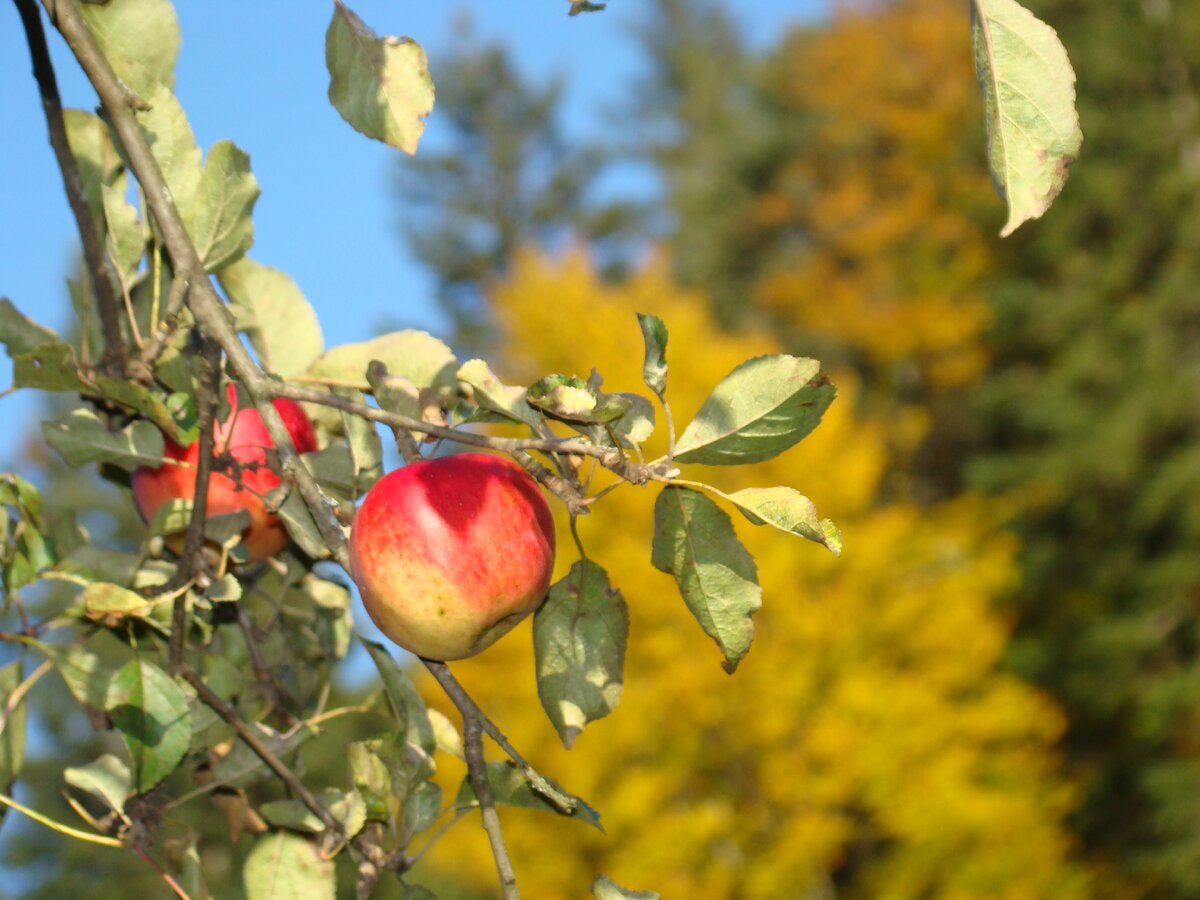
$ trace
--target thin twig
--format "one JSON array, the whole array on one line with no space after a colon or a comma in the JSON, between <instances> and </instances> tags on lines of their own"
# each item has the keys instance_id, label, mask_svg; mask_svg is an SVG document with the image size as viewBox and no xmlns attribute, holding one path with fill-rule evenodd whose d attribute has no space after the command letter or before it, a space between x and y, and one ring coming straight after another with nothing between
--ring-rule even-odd
<instances>
[{"instance_id":1,"label":"thin twig","mask_svg":"<svg viewBox=\"0 0 1200 900\"><path fill-rule=\"evenodd\" d=\"M8 699L0 716L0 735L2 735L13 714L26 695L38 681L42 677L54 667L54 660L46 659L38 667L13 690Z\"/></svg>"},{"instance_id":2,"label":"thin twig","mask_svg":"<svg viewBox=\"0 0 1200 900\"><path fill-rule=\"evenodd\" d=\"M85 260L97 298L106 348L100 365L123 375L128 368L129 356L120 327L121 313L105 258L104 248L90 211L78 165L69 145L62 105L41 19L35 0L14 0L22 20L31 54L34 75L38 85L49 133L49 139L62 175L66 194L80 237Z\"/></svg>"},{"instance_id":3,"label":"thin twig","mask_svg":"<svg viewBox=\"0 0 1200 900\"><path fill-rule=\"evenodd\" d=\"M231 726L248 746L322 822L329 830L339 833L343 830L341 824L319 801L287 765L283 763L261 738L241 717L234 708L225 703L203 680L199 674L188 665L184 664L177 669L178 674L194 688L200 700Z\"/></svg>"},{"instance_id":4,"label":"thin twig","mask_svg":"<svg viewBox=\"0 0 1200 900\"><path fill-rule=\"evenodd\" d=\"M504 840L490 785L487 778L487 772L482 743L482 727L480 717L474 710L460 707L463 717L464 749L469 775L481 811L481 824L488 837L505 900L514 900L519 897L514 871Z\"/></svg>"},{"instance_id":5,"label":"thin twig","mask_svg":"<svg viewBox=\"0 0 1200 900\"><path fill-rule=\"evenodd\" d=\"M186 299L188 287L188 278L177 274L173 279L165 308L161 319L151 326L155 330L141 353L140 360L148 369L152 368L167 347L177 331L180 323L180 316Z\"/></svg>"},{"instance_id":6,"label":"thin twig","mask_svg":"<svg viewBox=\"0 0 1200 900\"><path fill-rule=\"evenodd\" d=\"M287 709L286 696L272 674L255 636L253 623L245 612L238 609L238 624L245 641L255 675L260 687L265 691L274 709L289 726L296 722L296 717Z\"/></svg>"},{"instance_id":7,"label":"thin twig","mask_svg":"<svg viewBox=\"0 0 1200 900\"><path fill-rule=\"evenodd\" d=\"M201 337L199 386L196 398L199 445L191 516L185 536L179 567L167 587L178 587L190 581L203 569L204 531L207 509L207 496L214 455L214 423L220 383L220 348L214 341ZM186 623L187 591L175 596L169 642L168 670L173 671L182 663Z\"/></svg>"},{"instance_id":8,"label":"thin twig","mask_svg":"<svg viewBox=\"0 0 1200 900\"><path fill-rule=\"evenodd\" d=\"M168 872L141 847L134 845L135 852L157 872L162 877L165 882L181 900L191 900L190 895L178 883L169 872Z\"/></svg>"},{"instance_id":9,"label":"thin twig","mask_svg":"<svg viewBox=\"0 0 1200 900\"><path fill-rule=\"evenodd\" d=\"M512 745L501 731L483 712L453 675L448 666L443 662L426 659L420 660L460 711L465 715L467 710L481 721L482 728L511 759L527 771L534 771L530 765Z\"/></svg>"}]
</instances>

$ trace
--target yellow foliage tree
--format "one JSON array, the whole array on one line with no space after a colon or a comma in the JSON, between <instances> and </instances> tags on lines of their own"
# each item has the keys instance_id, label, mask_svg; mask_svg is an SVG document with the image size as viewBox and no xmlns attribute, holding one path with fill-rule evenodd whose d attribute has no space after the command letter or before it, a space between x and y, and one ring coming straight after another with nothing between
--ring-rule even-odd
<instances>
[{"instance_id":1,"label":"yellow foliage tree","mask_svg":"<svg viewBox=\"0 0 1200 900\"><path fill-rule=\"evenodd\" d=\"M987 362L978 338L989 321L988 307L978 288L991 263L990 239L978 222L998 206L983 163L981 111L973 74L965 8L956 0L903 0L843 7L828 26L794 32L773 55L765 81L767 94L784 110L806 122L754 206L747 226L767 234L802 235L800 243L785 238L773 264L758 280L755 293L761 307L802 334L823 336L835 345L852 347L869 366L888 373L888 378L935 390L968 382L979 376Z\"/></svg>"},{"instance_id":2,"label":"yellow foliage tree","mask_svg":"<svg viewBox=\"0 0 1200 900\"><path fill-rule=\"evenodd\" d=\"M1055 743L1064 722L1048 699L996 666L1008 631L989 603L1014 577L1012 542L993 530L997 511L975 496L928 508L878 498L893 424L855 418L855 385L848 375L834 374L841 394L817 430L793 451L754 468L684 472L728 489L786 484L806 492L847 534L841 559L808 542L735 519L739 534L757 560L764 598L753 648L732 678L721 670L719 652L690 617L672 580L649 566L654 488L619 487L579 523L585 548L625 594L631 621L623 702L612 716L590 726L567 753L537 701L529 628L524 626L479 657L453 666L463 682L537 767L598 807L607 833L529 810L501 810L522 889L533 898L579 898L596 873L673 898L780 898L839 895L877 898L1082 896L1082 876L1066 862L1070 842L1060 824L1074 793L1056 777ZM600 283L582 252L558 262L525 254L493 299L510 347L525 351L498 368L503 379L525 383L550 372L586 374L594 366L606 377L605 390L641 390L641 340L634 312L655 312L670 327L668 396L681 428L719 378L748 357L778 350L769 338L721 334L700 296L674 288L663 265L652 265L619 288ZM494 869L481 831L461 827L431 853L433 864L494 884ZM559 577L575 561L576 549L565 527L560 532ZM447 788L453 790L462 767L444 765ZM665 451L662 422L647 452Z\"/></svg>"}]
</instances>

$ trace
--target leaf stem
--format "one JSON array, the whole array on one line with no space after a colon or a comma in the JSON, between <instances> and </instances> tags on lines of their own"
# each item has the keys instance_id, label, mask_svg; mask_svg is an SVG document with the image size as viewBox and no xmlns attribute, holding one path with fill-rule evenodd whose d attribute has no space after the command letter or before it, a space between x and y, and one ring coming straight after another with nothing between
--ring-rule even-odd
<instances>
[{"instance_id":1,"label":"leaf stem","mask_svg":"<svg viewBox=\"0 0 1200 900\"><path fill-rule=\"evenodd\" d=\"M86 832L79 830L56 821L26 806L7 796L0 794L0 804L11 808L27 816L37 822L59 833L90 843L117 848L123 848L127 845L118 838Z\"/></svg>"}]
</instances>

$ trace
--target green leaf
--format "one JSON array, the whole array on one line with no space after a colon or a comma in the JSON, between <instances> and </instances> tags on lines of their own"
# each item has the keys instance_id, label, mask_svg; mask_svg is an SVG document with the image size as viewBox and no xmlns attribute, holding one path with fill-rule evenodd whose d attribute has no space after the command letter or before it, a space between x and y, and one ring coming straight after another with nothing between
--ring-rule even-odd
<instances>
[{"instance_id":1,"label":"green leaf","mask_svg":"<svg viewBox=\"0 0 1200 900\"><path fill-rule=\"evenodd\" d=\"M645 347L643 369L643 380L661 399L666 390L667 364L665 354L668 341L668 331L661 319L653 315L638 313L637 318L643 334Z\"/></svg>"},{"instance_id":2,"label":"green leaf","mask_svg":"<svg viewBox=\"0 0 1200 900\"><path fill-rule=\"evenodd\" d=\"M104 4L87 3L80 5L79 12L118 78L136 93L144 97L157 85L172 86L174 78L174 68L180 45L180 32L174 9L169 0L109 0Z\"/></svg>"},{"instance_id":3,"label":"green leaf","mask_svg":"<svg viewBox=\"0 0 1200 900\"><path fill-rule=\"evenodd\" d=\"M150 108L136 110L137 119L145 134L176 206L186 218L193 204L202 174L202 157L200 148L180 103L168 86L161 85L140 93Z\"/></svg>"},{"instance_id":4,"label":"green leaf","mask_svg":"<svg viewBox=\"0 0 1200 900\"><path fill-rule=\"evenodd\" d=\"M0 791L8 794L23 765L25 752L27 707L23 701L9 711L9 705L14 693L23 682L23 668L21 660L16 660L0 668L0 721L3 725L3 730L0 734Z\"/></svg>"},{"instance_id":5,"label":"green leaf","mask_svg":"<svg viewBox=\"0 0 1200 900\"><path fill-rule=\"evenodd\" d=\"M768 355L748 360L737 367L716 386L676 444L675 461L720 465L737 465L770 459L794 445L814 429L835 396L835 389L820 370L820 364L815 360L784 355Z\"/></svg>"},{"instance_id":6,"label":"green leaf","mask_svg":"<svg viewBox=\"0 0 1200 900\"><path fill-rule=\"evenodd\" d=\"M302 454L301 458L323 491L337 498L351 502L356 496L358 484L355 469L355 461L348 445L341 442L332 442L323 449Z\"/></svg>"},{"instance_id":7,"label":"green leaf","mask_svg":"<svg viewBox=\"0 0 1200 900\"><path fill-rule=\"evenodd\" d=\"M325 826L321 819L298 799L287 799L264 803L258 808L261 815L270 823L278 827L315 834L325 832ZM317 801L343 825L346 837L352 837L362 829L366 819L366 809L361 795L356 791L343 791L336 788L327 787L317 794Z\"/></svg>"},{"instance_id":8,"label":"green leaf","mask_svg":"<svg viewBox=\"0 0 1200 900\"><path fill-rule=\"evenodd\" d=\"M322 559L332 555L305 501L296 490L291 490L286 483L267 495L268 505L275 503L279 491L287 491L287 496L276 512L292 540L309 556L315 559Z\"/></svg>"},{"instance_id":9,"label":"green leaf","mask_svg":"<svg viewBox=\"0 0 1200 900\"><path fill-rule=\"evenodd\" d=\"M526 402L552 417L569 423L602 424L612 423L630 411L631 403L625 396L618 394L605 394L591 383L576 376L554 374L545 377L531 385L526 392Z\"/></svg>"},{"instance_id":10,"label":"green leaf","mask_svg":"<svg viewBox=\"0 0 1200 900\"><path fill-rule=\"evenodd\" d=\"M474 403L481 409L530 426L536 430L541 427L543 420L541 415L526 401L526 388L506 385L499 381L483 359L472 359L462 365L456 373L456 379L471 388Z\"/></svg>"},{"instance_id":11,"label":"green leaf","mask_svg":"<svg viewBox=\"0 0 1200 900\"><path fill-rule=\"evenodd\" d=\"M389 704L397 721L407 734L407 739L422 751L427 757L432 757L436 747L436 743L425 705L409 676L381 644L365 639L360 639L379 671Z\"/></svg>"},{"instance_id":12,"label":"green leaf","mask_svg":"<svg viewBox=\"0 0 1200 900\"><path fill-rule=\"evenodd\" d=\"M130 471L143 466L157 467L162 464L164 449L163 433L149 422L138 420L117 431L111 431L100 417L90 409L81 407L73 410L66 416L54 422L42 422L42 428L46 442L61 455L67 464L77 468L89 463L108 463Z\"/></svg>"},{"instance_id":13,"label":"green leaf","mask_svg":"<svg viewBox=\"0 0 1200 900\"><path fill-rule=\"evenodd\" d=\"M245 742L238 739L228 753L219 759L211 768L213 779L217 784L235 787L247 787L261 781L264 776L273 776L261 759ZM261 723L251 723L251 727L278 758L288 763L288 757L317 733L314 728L302 727L290 731L285 735Z\"/></svg>"},{"instance_id":14,"label":"green leaf","mask_svg":"<svg viewBox=\"0 0 1200 900\"><path fill-rule=\"evenodd\" d=\"M134 653L129 646L116 638L108 631L97 631L80 644L61 646L30 642L54 662L55 666L71 693L81 703L98 710L105 708L110 683L117 671L134 659Z\"/></svg>"},{"instance_id":15,"label":"green leaf","mask_svg":"<svg viewBox=\"0 0 1200 900\"><path fill-rule=\"evenodd\" d=\"M652 891L635 891L624 888L613 882L604 875L600 875L592 882L591 891L594 900L660 900L660 894Z\"/></svg>"},{"instance_id":16,"label":"green leaf","mask_svg":"<svg viewBox=\"0 0 1200 900\"><path fill-rule=\"evenodd\" d=\"M85 380L81 377L74 352L68 344L50 343L13 357L13 385L44 390L77 392L87 396L106 399L146 416L177 442L185 446L196 440L198 435L190 411L163 395L135 383L114 377L98 376Z\"/></svg>"},{"instance_id":17,"label":"green leaf","mask_svg":"<svg viewBox=\"0 0 1200 900\"><path fill-rule=\"evenodd\" d=\"M109 550L90 543L85 543L75 549L56 566L55 571L63 575L85 580L108 582L125 587L129 587L140 560L139 554L129 552Z\"/></svg>"},{"instance_id":18,"label":"green leaf","mask_svg":"<svg viewBox=\"0 0 1200 900\"><path fill-rule=\"evenodd\" d=\"M350 451L354 477L354 487L349 499L356 500L368 491L383 474L383 446L374 422L343 410L341 414L343 429ZM362 403L365 399L359 392L335 387L334 393Z\"/></svg>"},{"instance_id":19,"label":"green leaf","mask_svg":"<svg viewBox=\"0 0 1200 900\"><path fill-rule=\"evenodd\" d=\"M583 559L573 565L568 574L550 588L548 598L534 615L533 632L538 692L545 711L568 750L586 725L611 713L619 702L623 685L623 668L628 626L628 612L621 594L610 586L607 572L595 563Z\"/></svg>"},{"instance_id":20,"label":"green leaf","mask_svg":"<svg viewBox=\"0 0 1200 900\"><path fill-rule=\"evenodd\" d=\"M260 836L246 858L243 870L243 881L246 900L335 900L336 878L334 861L324 859L316 842L294 834L281 831Z\"/></svg>"},{"instance_id":21,"label":"green leaf","mask_svg":"<svg viewBox=\"0 0 1200 900\"><path fill-rule=\"evenodd\" d=\"M971 7L975 67L984 103L990 168L998 191L1008 204L1009 216L1000 236L1009 236L1022 222L1040 217L1064 187L1068 167L1078 156L1083 139L1075 103L1075 75L1065 50L1054 30L1014 0L972 0Z\"/></svg>"},{"instance_id":22,"label":"green leaf","mask_svg":"<svg viewBox=\"0 0 1200 900\"><path fill-rule=\"evenodd\" d=\"M0 343L4 344L10 357L27 352L43 344L60 341L57 334L50 329L37 323L20 313L8 298L0 298Z\"/></svg>"},{"instance_id":23,"label":"green leaf","mask_svg":"<svg viewBox=\"0 0 1200 900\"><path fill-rule=\"evenodd\" d=\"M669 486L660 493L655 505L655 530L652 549L652 565L675 578L684 601L705 632L716 641L726 659L722 666L731 674L749 649L754 633L752 617L761 605L761 592L753 559L736 537L729 517L704 495L694 490Z\"/></svg>"},{"instance_id":24,"label":"green leaf","mask_svg":"<svg viewBox=\"0 0 1200 900\"><path fill-rule=\"evenodd\" d=\"M187 753L191 734L191 721L186 697L178 685L156 665L140 657L135 657L114 675L108 689L105 707L114 725L120 732L131 755L138 793L144 793L174 771Z\"/></svg>"},{"instance_id":25,"label":"green leaf","mask_svg":"<svg viewBox=\"0 0 1200 900\"><path fill-rule=\"evenodd\" d=\"M428 708L427 714L434 736L437 749L461 759L465 759L462 737L457 728L446 716L436 709Z\"/></svg>"},{"instance_id":26,"label":"green leaf","mask_svg":"<svg viewBox=\"0 0 1200 900\"><path fill-rule=\"evenodd\" d=\"M186 222L198 253L207 271L218 271L241 258L253 243L253 225L251 214L260 192L258 184L250 169L249 156L230 141L224 140L216 143L209 151ZM279 327L284 322L272 322L272 328Z\"/></svg>"},{"instance_id":27,"label":"green leaf","mask_svg":"<svg viewBox=\"0 0 1200 900\"><path fill-rule=\"evenodd\" d=\"M334 13L326 34L326 64L330 75L329 100L348 123L360 133L412 154L424 130L424 119L433 109L434 89L424 49L410 38L377 37L354 12L336 0Z\"/></svg>"},{"instance_id":28,"label":"green leaf","mask_svg":"<svg viewBox=\"0 0 1200 900\"><path fill-rule=\"evenodd\" d=\"M594 2L594 0L571 0L571 5L567 15L572 17L584 13L600 12L607 8L607 3L601 2Z\"/></svg>"},{"instance_id":29,"label":"green leaf","mask_svg":"<svg viewBox=\"0 0 1200 900\"><path fill-rule=\"evenodd\" d=\"M372 393L381 409L411 418L420 419L422 412L420 390L405 376L391 374L384 363L378 360L373 360L367 365L366 378Z\"/></svg>"},{"instance_id":30,"label":"green leaf","mask_svg":"<svg viewBox=\"0 0 1200 900\"><path fill-rule=\"evenodd\" d=\"M101 186L115 184L122 169L122 160L113 143L107 123L98 116L86 111L75 109L66 109L63 114L70 148L76 161L84 191L93 220L99 227L104 224Z\"/></svg>"},{"instance_id":31,"label":"green leaf","mask_svg":"<svg viewBox=\"0 0 1200 900\"><path fill-rule=\"evenodd\" d=\"M155 607L151 601L139 594L114 584L94 582L86 586L81 596L84 612L88 619L106 627L116 627L127 618L144 618Z\"/></svg>"},{"instance_id":32,"label":"green leaf","mask_svg":"<svg viewBox=\"0 0 1200 900\"><path fill-rule=\"evenodd\" d=\"M136 209L125 200L124 181L122 177L119 186L100 185L101 198L107 230L107 250L122 284L128 289L136 276L145 248L145 239Z\"/></svg>"},{"instance_id":33,"label":"green leaf","mask_svg":"<svg viewBox=\"0 0 1200 900\"><path fill-rule=\"evenodd\" d=\"M405 846L413 836L429 828L437 818L441 810L442 791L438 785L428 781L422 781L415 786L406 799L403 812L403 833Z\"/></svg>"},{"instance_id":34,"label":"green leaf","mask_svg":"<svg viewBox=\"0 0 1200 900\"><path fill-rule=\"evenodd\" d=\"M124 810L124 805L133 789L132 775L126 763L115 755L106 753L85 766L68 768L63 772L64 780L68 785L91 794L105 803L110 809L120 812Z\"/></svg>"},{"instance_id":35,"label":"green leaf","mask_svg":"<svg viewBox=\"0 0 1200 900\"><path fill-rule=\"evenodd\" d=\"M495 804L549 812L589 824L603 832L599 814L589 805L579 798L561 791L557 784L550 781L555 790L574 800L572 812L566 813L536 790L528 776L521 767L509 761L487 762L487 778ZM454 805L458 809L479 805L468 775L462 783Z\"/></svg>"},{"instance_id":36,"label":"green leaf","mask_svg":"<svg viewBox=\"0 0 1200 900\"><path fill-rule=\"evenodd\" d=\"M309 366L307 375L353 384L367 384L367 370L373 359L382 362L390 375L406 377L416 389L428 388L453 387L457 361L449 347L442 341L423 331L409 329L385 334L369 340L334 347L324 353Z\"/></svg>"},{"instance_id":37,"label":"green leaf","mask_svg":"<svg viewBox=\"0 0 1200 900\"><path fill-rule=\"evenodd\" d=\"M302 374L320 355L324 345L321 329L315 312L293 280L282 271L243 258L222 269L218 275L221 286L230 299L237 329L246 333L267 370L282 376Z\"/></svg>"},{"instance_id":38,"label":"green leaf","mask_svg":"<svg viewBox=\"0 0 1200 900\"><path fill-rule=\"evenodd\" d=\"M820 519L814 505L809 499L790 487L781 486L768 488L750 488L723 495L733 502L748 520L756 525L768 524L783 531L797 535L825 546L836 555L840 555L842 545L840 531L829 519Z\"/></svg>"}]
</instances>

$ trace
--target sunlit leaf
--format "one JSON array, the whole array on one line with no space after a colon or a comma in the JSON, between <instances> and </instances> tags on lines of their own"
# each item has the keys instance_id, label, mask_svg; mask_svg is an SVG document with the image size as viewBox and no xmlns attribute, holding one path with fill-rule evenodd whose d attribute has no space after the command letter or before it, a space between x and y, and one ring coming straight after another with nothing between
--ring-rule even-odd
<instances>
[{"instance_id":1,"label":"sunlit leaf","mask_svg":"<svg viewBox=\"0 0 1200 900\"><path fill-rule=\"evenodd\" d=\"M989 163L995 184L1009 206L1009 217L1000 235L1009 236L1022 222L1040 217L1063 188L1069 166L1078 156L1083 139L1075 104L1075 75L1065 50L1053 28L1038 19L1015 0L971 0L972 30L976 71L984 101Z\"/></svg>"},{"instance_id":2,"label":"sunlit leaf","mask_svg":"<svg viewBox=\"0 0 1200 900\"><path fill-rule=\"evenodd\" d=\"M329 100L347 122L360 133L413 154L424 129L424 119L433 109L434 89L423 47L408 38L379 37L353 12L339 1L335 0L334 13L326 34L326 64L330 75Z\"/></svg>"},{"instance_id":3,"label":"sunlit leaf","mask_svg":"<svg viewBox=\"0 0 1200 900\"><path fill-rule=\"evenodd\" d=\"M437 749L461 759L465 759L462 738L457 727L441 712L433 708L427 708L427 714L434 736Z\"/></svg>"},{"instance_id":4,"label":"sunlit leaf","mask_svg":"<svg viewBox=\"0 0 1200 900\"><path fill-rule=\"evenodd\" d=\"M644 382L660 397L665 393L668 368L665 355L668 339L668 331L661 319L656 316L647 314L638 314L637 318L642 331L645 347L643 369Z\"/></svg>"},{"instance_id":5,"label":"sunlit leaf","mask_svg":"<svg viewBox=\"0 0 1200 900\"><path fill-rule=\"evenodd\" d=\"M544 377L530 386L526 393L526 401L532 406L557 419L572 423L601 424L612 423L630 411L631 403L625 396L618 394L605 394L588 382L576 376L555 374Z\"/></svg>"},{"instance_id":6,"label":"sunlit leaf","mask_svg":"<svg viewBox=\"0 0 1200 900\"><path fill-rule=\"evenodd\" d=\"M336 877L334 861L324 858L315 842L295 834L282 831L260 836L246 858L243 870L243 882L246 900L334 900L336 891Z\"/></svg>"},{"instance_id":7,"label":"sunlit leaf","mask_svg":"<svg viewBox=\"0 0 1200 900\"><path fill-rule=\"evenodd\" d=\"M302 374L320 355L324 345L321 329L315 312L296 284L286 273L244 257L219 271L218 277L221 286L230 299L238 330L246 333L264 365L271 372L284 376Z\"/></svg>"},{"instance_id":8,"label":"sunlit leaf","mask_svg":"<svg viewBox=\"0 0 1200 900\"><path fill-rule=\"evenodd\" d=\"M250 170L249 156L230 141L224 140L218 142L209 150L193 201L186 217L187 228L206 270L217 271L240 259L253 243L253 225L251 214L260 192L257 182ZM271 323L272 329L285 325L280 321Z\"/></svg>"},{"instance_id":9,"label":"sunlit leaf","mask_svg":"<svg viewBox=\"0 0 1200 900\"><path fill-rule=\"evenodd\" d=\"M462 365L456 375L457 380L470 387L474 403L481 409L502 416L515 422L527 424L536 429L543 423L542 416L526 401L526 388L506 385L500 381L483 359L472 359Z\"/></svg>"},{"instance_id":10,"label":"sunlit leaf","mask_svg":"<svg viewBox=\"0 0 1200 900\"><path fill-rule=\"evenodd\" d=\"M316 834L325 831L326 827L320 818L298 799L284 799L261 804L259 813L274 826ZM352 837L360 831L366 819L366 810L361 795L356 791L344 791L328 786L317 794L317 801L341 823L346 837Z\"/></svg>"},{"instance_id":11,"label":"sunlit leaf","mask_svg":"<svg viewBox=\"0 0 1200 900\"><path fill-rule=\"evenodd\" d=\"M820 519L814 504L806 497L790 487L781 486L768 488L748 488L724 495L734 503L748 520L757 525L768 524L776 528L824 545L836 555L841 553L841 535L836 526L828 519Z\"/></svg>"},{"instance_id":12,"label":"sunlit leaf","mask_svg":"<svg viewBox=\"0 0 1200 900\"><path fill-rule=\"evenodd\" d=\"M124 197L124 178L119 186L101 185L101 198L107 230L107 247L110 258L123 284L128 287L136 276L145 247L145 239L137 211Z\"/></svg>"},{"instance_id":13,"label":"sunlit leaf","mask_svg":"<svg viewBox=\"0 0 1200 900\"><path fill-rule=\"evenodd\" d=\"M354 385L365 385L367 369L372 360L379 360L385 365L389 374L404 376L418 389L430 387L453 387L457 362L452 351L444 342L423 331L408 329L381 335L373 339L332 347L307 367L310 376L334 380Z\"/></svg>"},{"instance_id":14,"label":"sunlit leaf","mask_svg":"<svg viewBox=\"0 0 1200 900\"><path fill-rule=\"evenodd\" d=\"M139 792L145 792L174 771L188 751L191 733L190 713L185 695L178 685L156 665L141 657L135 657L114 675L108 689L105 707L111 720L122 736L132 758L136 787Z\"/></svg>"},{"instance_id":15,"label":"sunlit leaf","mask_svg":"<svg viewBox=\"0 0 1200 900\"><path fill-rule=\"evenodd\" d=\"M705 632L716 641L725 657L724 668L731 674L750 648L754 633L752 617L761 606L761 592L753 559L736 537L729 517L704 495L691 489L668 486L660 493L655 505L655 529L652 551L652 565L675 578L684 601Z\"/></svg>"},{"instance_id":16,"label":"sunlit leaf","mask_svg":"<svg viewBox=\"0 0 1200 900\"><path fill-rule=\"evenodd\" d=\"M113 811L123 811L125 802L133 789L133 778L128 766L125 762L115 755L106 753L87 765L65 769L63 773L64 781L69 785L92 795L101 800Z\"/></svg>"},{"instance_id":17,"label":"sunlit leaf","mask_svg":"<svg viewBox=\"0 0 1200 900\"><path fill-rule=\"evenodd\" d=\"M142 466L158 467L162 462L164 445L162 433L153 425L143 420L137 420L119 430L111 431L95 412L85 407L78 407L58 421L41 423L46 442L60 454L68 465L75 467L97 462L115 465L130 471Z\"/></svg>"},{"instance_id":18,"label":"sunlit leaf","mask_svg":"<svg viewBox=\"0 0 1200 900\"><path fill-rule=\"evenodd\" d=\"M290 489L286 484L268 494L268 502L274 503L280 491L287 491L286 497L276 512L292 540L308 555L314 559L322 559L328 557L331 553L306 503L297 490Z\"/></svg>"},{"instance_id":19,"label":"sunlit leaf","mask_svg":"<svg viewBox=\"0 0 1200 900\"><path fill-rule=\"evenodd\" d=\"M652 891L635 891L624 888L613 882L604 875L600 875L592 882L591 891L594 900L660 900L660 894Z\"/></svg>"},{"instance_id":20,"label":"sunlit leaf","mask_svg":"<svg viewBox=\"0 0 1200 900\"><path fill-rule=\"evenodd\" d=\"M815 428L834 397L835 389L822 372L816 360L785 355L769 355L748 360L737 367L717 385L679 439L674 457L676 461L720 465L736 465L770 459L797 443Z\"/></svg>"},{"instance_id":21,"label":"sunlit leaf","mask_svg":"<svg viewBox=\"0 0 1200 900\"><path fill-rule=\"evenodd\" d=\"M122 160L113 143L108 126L99 116L87 111L76 109L66 109L63 115L70 148L76 162L83 188L93 220L99 226L103 224L103 213L101 189L103 185L113 185L122 169Z\"/></svg>"},{"instance_id":22,"label":"sunlit leaf","mask_svg":"<svg viewBox=\"0 0 1200 900\"><path fill-rule=\"evenodd\" d=\"M137 94L145 96L157 85L172 86L174 79L174 68L181 41L179 26L172 4L167 0L108 0L104 4L86 3L79 5L80 13L104 55L120 80Z\"/></svg>"},{"instance_id":23,"label":"sunlit leaf","mask_svg":"<svg viewBox=\"0 0 1200 900\"><path fill-rule=\"evenodd\" d=\"M143 99L149 108L136 110L137 119L146 137L176 206L184 215L191 209L202 174L202 154L186 116L178 100L167 86L159 86L148 92L143 92Z\"/></svg>"},{"instance_id":24,"label":"sunlit leaf","mask_svg":"<svg viewBox=\"0 0 1200 900\"><path fill-rule=\"evenodd\" d=\"M80 598L87 618L106 627L116 627L127 618L140 618L146 616L153 607L153 603L148 598L118 585L94 581L85 588Z\"/></svg>"},{"instance_id":25,"label":"sunlit leaf","mask_svg":"<svg viewBox=\"0 0 1200 900\"><path fill-rule=\"evenodd\" d=\"M533 634L538 691L543 707L567 749L588 723L606 716L616 708L622 693L625 646L628 632L628 613L622 595L610 586L607 572L595 563L583 559L575 563L565 577L551 586L547 599L534 615Z\"/></svg>"}]
</instances>

